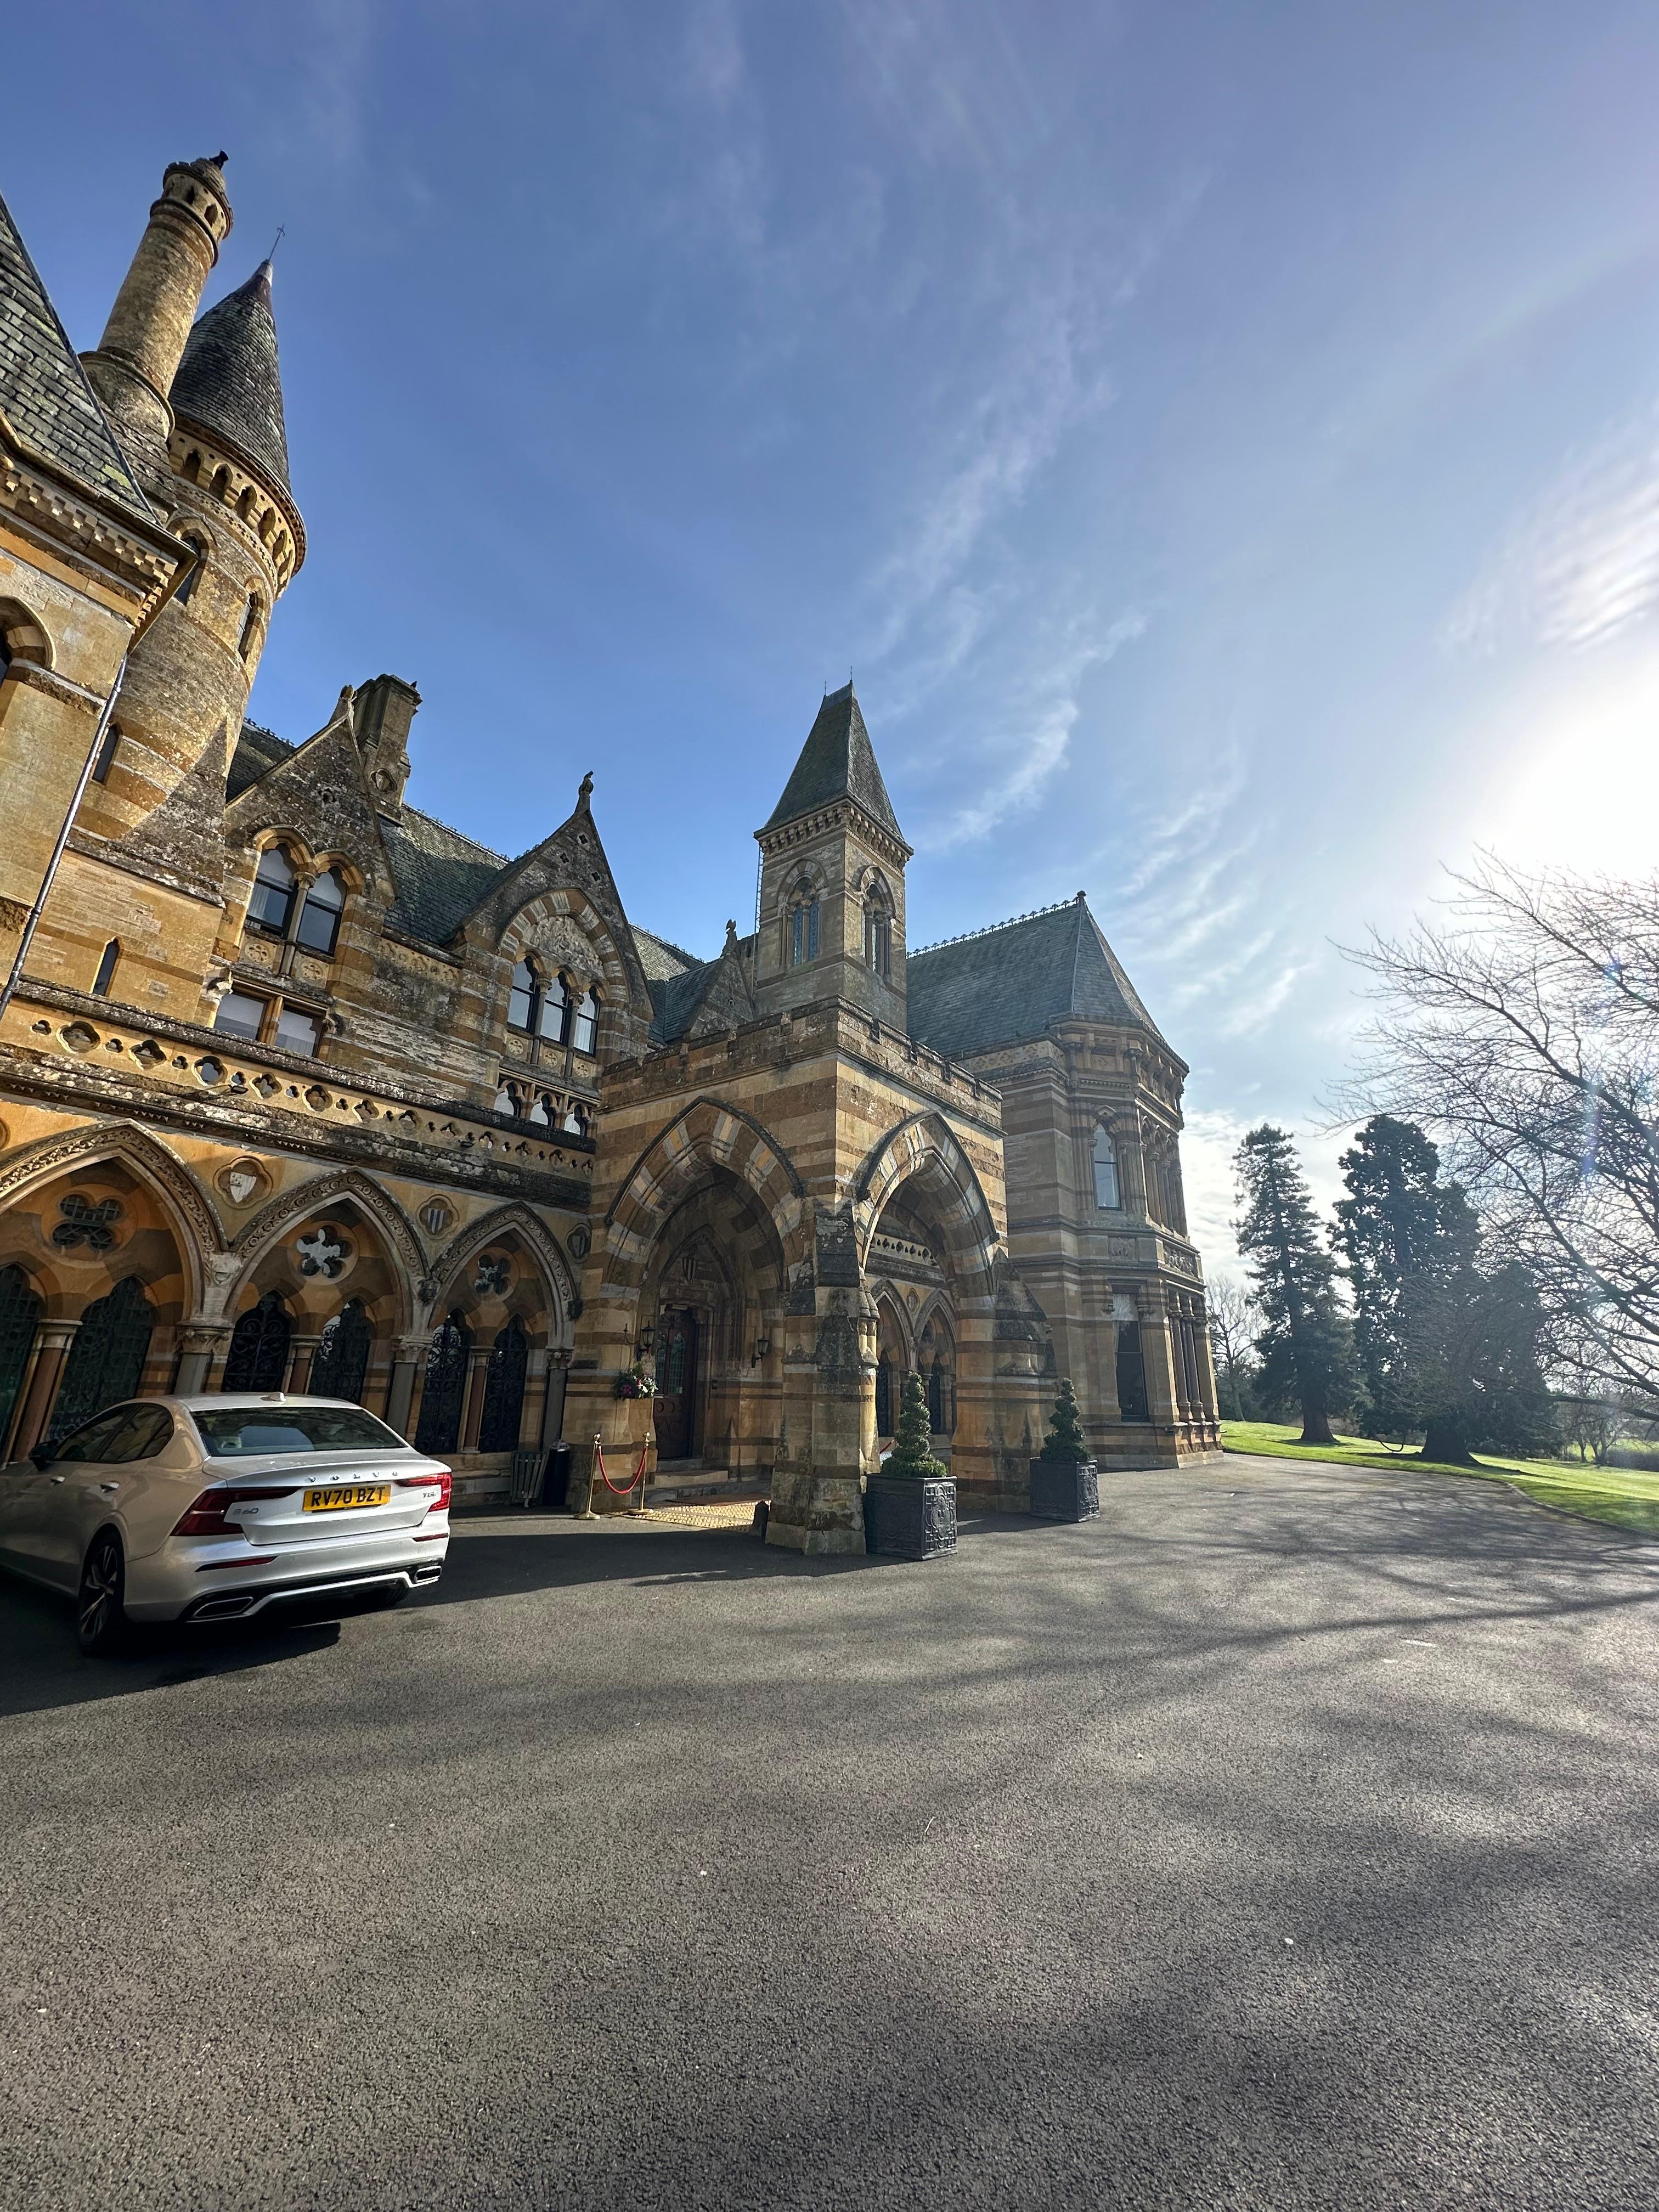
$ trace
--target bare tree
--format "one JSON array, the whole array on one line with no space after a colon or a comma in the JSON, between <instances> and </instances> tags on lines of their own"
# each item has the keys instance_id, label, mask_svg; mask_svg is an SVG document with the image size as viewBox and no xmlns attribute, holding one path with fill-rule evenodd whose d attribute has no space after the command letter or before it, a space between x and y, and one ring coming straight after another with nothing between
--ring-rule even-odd
<instances>
[{"instance_id":1,"label":"bare tree","mask_svg":"<svg viewBox=\"0 0 1659 2212\"><path fill-rule=\"evenodd\" d=\"M1244 1418L1252 1403L1255 1371L1251 1356L1255 1337L1263 1326L1259 1307L1252 1295L1229 1275L1212 1276L1206 1287L1210 1338L1216 1361L1218 1391L1233 1409L1232 1418Z\"/></svg>"},{"instance_id":2,"label":"bare tree","mask_svg":"<svg viewBox=\"0 0 1659 2212\"><path fill-rule=\"evenodd\" d=\"M1592 1362L1611 1387L1659 1407L1659 885L1559 873L1531 876L1486 855L1468 876L1456 876L1449 922L1421 923L1399 940L1374 934L1369 947L1348 954L1374 977L1380 1008L1361 1073L1346 1089L1346 1104L1415 1116L1440 1136L1451 1168L1480 1209L1487 1240L1533 1275L1557 1340Z\"/></svg>"}]
</instances>

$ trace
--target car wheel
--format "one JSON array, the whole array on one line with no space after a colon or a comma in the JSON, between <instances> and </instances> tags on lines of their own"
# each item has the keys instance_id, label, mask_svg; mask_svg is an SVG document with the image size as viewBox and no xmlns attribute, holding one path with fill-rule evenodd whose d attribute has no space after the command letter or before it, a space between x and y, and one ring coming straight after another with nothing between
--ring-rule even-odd
<instances>
[{"instance_id":1,"label":"car wheel","mask_svg":"<svg viewBox=\"0 0 1659 2212\"><path fill-rule=\"evenodd\" d=\"M119 1650L125 1639L127 1625L124 1607L125 1571L123 1551L119 1537L112 1529L105 1529L94 1539L83 1562L77 1602L77 1634L81 1650L90 1656L108 1657Z\"/></svg>"}]
</instances>

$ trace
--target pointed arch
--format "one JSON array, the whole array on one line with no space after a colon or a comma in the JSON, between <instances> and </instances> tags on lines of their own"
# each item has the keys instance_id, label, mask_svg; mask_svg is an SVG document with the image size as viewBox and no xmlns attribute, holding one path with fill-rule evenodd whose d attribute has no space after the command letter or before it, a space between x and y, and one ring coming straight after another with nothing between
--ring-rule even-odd
<instances>
[{"instance_id":1,"label":"pointed arch","mask_svg":"<svg viewBox=\"0 0 1659 2212\"><path fill-rule=\"evenodd\" d=\"M206 1192L187 1166L149 1132L134 1123L85 1128L43 1139L19 1149L0 1170L0 1208L39 1182L52 1179L70 1170L117 1159L153 1190L175 1231L194 1303L200 1304L210 1260L228 1249L220 1218Z\"/></svg>"},{"instance_id":2,"label":"pointed arch","mask_svg":"<svg viewBox=\"0 0 1659 2212\"><path fill-rule=\"evenodd\" d=\"M234 1305L235 1295L270 1248L289 1225L347 1198L377 1227L394 1262L399 1287L400 1328L407 1328L412 1321L416 1285L424 1273L424 1256L420 1240L398 1200L362 1171L350 1167L327 1172L273 1197L242 1227L229 1249L243 1263L227 1304Z\"/></svg>"},{"instance_id":3,"label":"pointed arch","mask_svg":"<svg viewBox=\"0 0 1659 2212\"><path fill-rule=\"evenodd\" d=\"M771 1218L786 1255L793 1261L804 1255L805 1189L785 1149L760 1122L741 1109L702 1095L681 1109L641 1153L623 1181L605 1217L613 1247L644 1256L663 1220L711 1170L723 1170L745 1184Z\"/></svg>"},{"instance_id":4,"label":"pointed arch","mask_svg":"<svg viewBox=\"0 0 1659 2212\"><path fill-rule=\"evenodd\" d=\"M853 1186L860 1265L866 1264L871 1243L885 1204L901 1185L914 1182L930 1200L947 1248L948 1269L960 1294L992 1297L1000 1243L988 1200L973 1164L941 1114L932 1112L913 1116L887 1133L869 1152Z\"/></svg>"},{"instance_id":5,"label":"pointed arch","mask_svg":"<svg viewBox=\"0 0 1659 2212\"><path fill-rule=\"evenodd\" d=\"M568 1348L574 1339L570 1312L578 1297L569 1264L551 1231L530 1206L521 1201L509 1201L459 1231L438 1255L419 1287L423 1304L438 1304L447 1296L456 1276L477 1253L504 1237L516 1235L529 1250L542 1271L553 1322L552 1335L560 1348Z\"/></svg>"}]
</instances>

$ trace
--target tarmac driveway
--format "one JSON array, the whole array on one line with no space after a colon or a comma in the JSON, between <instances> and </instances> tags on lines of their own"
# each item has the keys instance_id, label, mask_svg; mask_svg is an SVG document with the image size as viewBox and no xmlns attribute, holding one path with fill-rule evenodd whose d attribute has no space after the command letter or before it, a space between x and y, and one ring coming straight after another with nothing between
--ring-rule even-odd
<instances>
[{"instance_id":1,"label":"tarmac driveway","mask_svg":"<svg viewBox=\"0 0 1659 2212\"><path fill-rule=\"evenodd\" d=\"M1231 1458L1217 1469L1118 1478L1091 1525L973 1522L945 1563L801 1562L747 1537L521 1516L462 1522L444 1585L409 1609L326 1627L161 1641L118 1665L77 1656L65 1607L0 1585L0 2203L7 2207L1642 2207L1659 2202L1658 1546L1540 1511L1495 1485Z\"/></svg>"}]
</instances>

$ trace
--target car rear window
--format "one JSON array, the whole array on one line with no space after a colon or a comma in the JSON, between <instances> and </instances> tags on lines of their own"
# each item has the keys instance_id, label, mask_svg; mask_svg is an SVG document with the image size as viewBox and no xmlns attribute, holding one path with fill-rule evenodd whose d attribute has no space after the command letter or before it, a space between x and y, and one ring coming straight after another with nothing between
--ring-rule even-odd
<instances>
[{"instance_id":1,"label":"car rear window","mask_svg":"<svg viewBox=\"0 0 1659 2212\"><path fill-rule=\"evenodd\" d=\"M247 1408L193 1412L191 1416L210 1455L216 1458L283 1454L323 1453L360 1449L409 1450L409 1445L381 1421L358 1407L294 1406L278 1409Z\"/></svg>"}]
</instances>

